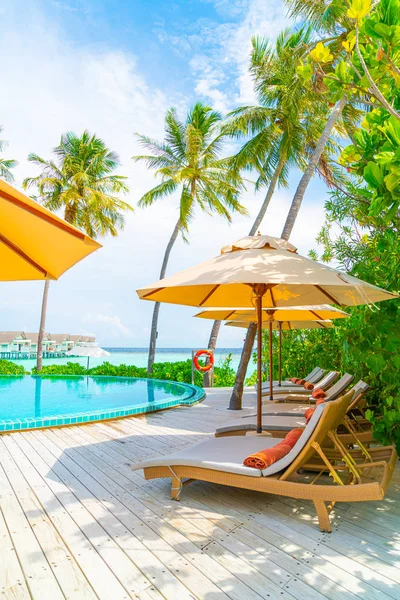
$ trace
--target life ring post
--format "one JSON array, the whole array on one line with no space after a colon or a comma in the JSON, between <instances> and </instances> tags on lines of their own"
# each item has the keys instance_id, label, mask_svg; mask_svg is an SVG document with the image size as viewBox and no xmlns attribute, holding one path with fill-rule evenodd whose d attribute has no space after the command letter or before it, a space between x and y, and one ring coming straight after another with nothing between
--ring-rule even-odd
<instances>
[{"instance_id":1,"label":"life ring post","mask_svg":"<svg viewBox=\"0 0 400 600\"><path fill-rule=\"evenodd\" d=\"M192 382L194 385L194 374L195 370L199 372L204 373L209 371L214 368L214 351L207 349L201 349L196 351L192 349ZM204 365L200 364L199 358L204 357L208 360Z\"/></svg>"}]
</instances>

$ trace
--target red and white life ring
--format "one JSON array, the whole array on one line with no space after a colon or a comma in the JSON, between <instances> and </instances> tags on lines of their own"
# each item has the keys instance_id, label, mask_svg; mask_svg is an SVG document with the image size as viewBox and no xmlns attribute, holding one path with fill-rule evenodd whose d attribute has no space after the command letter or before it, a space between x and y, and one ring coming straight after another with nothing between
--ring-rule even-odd
<instances>
[{"instance_id":1,"label":"red and white life ring","mask_svg":"<svg viewBox=\"0 0 400 600\"><path fill-rule=\"evenodd\" d=\"M203 372L203 373L208 371L213 368L214 364L214 358L213 353L209 350L204 349L202 350L198 350L195 354L193 358L194 365L197 371ZM201 366L198 359L202 356L207 356L209 360L208 364L202 365Z\"/></svg>"}]
</instances>

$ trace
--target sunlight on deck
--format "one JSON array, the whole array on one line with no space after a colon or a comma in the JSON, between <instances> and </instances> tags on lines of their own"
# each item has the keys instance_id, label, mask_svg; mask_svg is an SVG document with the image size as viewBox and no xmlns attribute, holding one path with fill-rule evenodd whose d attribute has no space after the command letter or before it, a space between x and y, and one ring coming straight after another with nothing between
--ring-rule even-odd
<instances>
[{"instance_id":1,"label":"sunlight on deck","mask_svg":"<svg viewBox=\"0 0 400 600\"><path fill-rule=\"evenodd\" d=\"M170 482L161 480L145 481L141 472L133 472L129 466L139 460L176 450L203 438L228 421L237 419L237 413L225 410L228 392L220 391L209 395L206 401L193 407L175 409L142 417L75 427L0 435L0 596L7 599L57 600L66 598L115 600L133 598L142 600L219 599L245 600L274 599L349 600L359 598L374 600L400 599L400 469L396 471L385 499L378 503L340 504L334 508L333 534L320 533L313 508L308 502L198 482L185 487L181 503L170 501ZM254 405L254 394L246 393L247 406Z\"/></svg>"}]
</instances>

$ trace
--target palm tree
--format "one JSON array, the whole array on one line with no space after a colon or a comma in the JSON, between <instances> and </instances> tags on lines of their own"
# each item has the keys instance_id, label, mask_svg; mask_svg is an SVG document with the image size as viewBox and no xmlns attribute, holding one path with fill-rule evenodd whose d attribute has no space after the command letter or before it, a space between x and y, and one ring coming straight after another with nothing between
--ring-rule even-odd
<instances>
[{"instance_id":1,"label":"palm tree","mask_svg":"<svg viewBox=\"0 0 400 600\"><path fill-rule=\"evenodd\" d=\"M180 121L174 109L168 109L165 119L165 140L161 142L138 134L139 141L151 154L132 157L136 161L144 161L147 167L155 170L155 175L161 179L160 183L143 195L139 202L142 207L150 206L158 200L166 197L175 192L179 192L179 217L175 225L165 251L160 273L160 279L165 277L169 258L173 246L180 232L185 237L197 206L204 212L220 214L230 221L232 211L246 214L245 208L239 203L239 195L242 188L242 181L238 173L231 169L227 159L221 158L222 146L224 134L220 131L221 115L201 103L196 103L189 112L184 122ZM148 363L148 371L151 372L155 358L158 320L160 303L156 302L154 308L151 328Z\"/></svg>"},{"instance_id":2,"label":"palm tree","mask_svg":"<svg viewBox=\"0 0 400 600\"><path fill-rule=\"evenodd\" d=\"M35 177L26 178L23 183L25 189L35 187L38 193L34 198L42 203L47 208L55 212L63 211L65 220L80 229L93 238L110 234L115 237L124 225L123 211L133 210L131 206L120 199L116 194L127 193L129 189L123 176L112 174L119 165L119 159L116 153L109 150L101 139L85 130L80 137L71 131L62 135L59 145L53 149L54 159L48 161L35 154L30 154L27 160L41 168L41 173ZM45 281L38 341L37 370L42 370L42 355L49 286L50 281Z\"/></svg>"},{"instance_id":3,"label":"palm tree","mask_svg":"<svg viewBox=\"0 0 400 600\"><path fill-rule=\"evenodd\" d=\"M332 137L333 133L344 133L346 129L339 120L348 100L345 96L337 102L331 111L327 120L328 100L322 93L318 99L318 94L296 89L296 98L306 98L304 105L299 104L296 110L300 124L303 119L310 124L303 129L303 135L299 138L303 145L303 151L299 154L296 164L304 171L293 199L281 237L288 240L298 213L307 187L316 170L330 186L335 182L335 178L338 174L332 167L330 160L331 155L339 147ZM245 377L256 333L256 326L250 326L247 332L233 390L230 401L230 409L240 409ZM294 67L293 78L276 80L274 74L267 69L257 69L255 80L257 93L264 85L266 89L277 80L277 85L283 88L287 86L290 91L292 86L296 87L295 81L299 79L296 72L297 63ZM299 47L299 52L293 52L294 59L301 59L308 50L309 41ZM351 105L346 118L346 125L350 126L354 117L359 114ZM276 97L277 106L285 106L285 97ZM314 84L314 91L318 93L319 81ZM299 80L297 86L303 87Z\"/></svg>"},{"instance_id":4,"label":"palm tree","mask_svg":"<svg viewBox=\"0 0 400 600\"><path fill-rule=\"evenodd\" d=\"M255 189L267 188L263 202L248 235L255 235L263 220L277 185L287 185L288 170L295 165L301 166L304 155L304 140L307 128L315 122L311 119L304 118L309 115L311 103L309 95L297 76L296 69L307 45L311 40L311 29L301 28L295 32L283 31L278 37L274 48L267 38L253 37L252 42L252 50L249 70L254 79L258 105L240 107L229 114L224 130L230 136L236 138L250 137L232 160L233 169L255 169L258 174ZM221 322L214 320L208 344L210 350L215 350ZM211 386L211 372L204 374L204 387Z\"/></svg>"},{"instance_id":5,"label":"palm tree","mask_svg":"<svg viewBox=\"0 0 400 600\"><path fill-rule=\"evenodd\" d=\"M239 108L228 116L229 120L225 128L228 133L235 137L251 136L234 158L234 168L239 169L255 169L258 173L256 189L266 186L266 193L258 214L250 230L249 235L255 235L262 222L277 185L287 185L287 178L289 170L294 167L305 169L307 165L307 159L315 142L323 129L326 110L326 102L312 90L308 90L302 83L297 74L297 68L312 41L312 31L306 26L294 32L286 30L279 35L273 48L267 38L253 38L250 68L259 105ZM240 367L237 377L244 382L244 378L247 367L246 356L250 357L255 334L255 328L250 327L243 358L246 363L242 376ZM215 349L220 323L215 320L209 340L209 349ZM329 162L325 156L321 173L330 172ZM232 405L236 406L241 397L241 390L232 397ZM204 386L210 385L208 372L204 379Z\"/></svg>"},{"instance_id":6,"label":"palm tree","mask_svg":"<svg viewBox=\"0 0 400 600\"><path fill-rule=\"evenodd\" d=\"M12 159L8 159L0 158L0 175L5 181L9 182L13 182L14 180L13 174L11 173L11 169L15 167L19 163ZM0 140L0 153L7 147L8 143L4 140ZM0 125L0 133L4 130Z\"/></svg>"}]
</instances>

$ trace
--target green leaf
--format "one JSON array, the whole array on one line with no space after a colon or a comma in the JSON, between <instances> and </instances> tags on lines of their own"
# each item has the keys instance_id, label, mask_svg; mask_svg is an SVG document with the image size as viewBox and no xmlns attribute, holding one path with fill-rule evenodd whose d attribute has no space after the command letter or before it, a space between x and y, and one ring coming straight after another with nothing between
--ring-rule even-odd
<instances>
[{"instance_id":1,"label":"green leaf","mask_svg":"<svg viewBox=\"0 0 400 600\"><path fill-rule=\"evenodd\" d=\"M374 163L375 162L370 161L364 169L363 173L365 179L371 187L376 188L380 187L384 183L384 179L383 174L378 164Z\"/></svg>"},{"instance_id":2,"label":"green leaf","mask_svg":"<svg viewBox=\"0 0 400 600\"><path fill-rule=\"evenodd\" d=\"M390 192L395 192L398 187L400 184L400 176L393 173L387 175L384 180L387 188Z\"/></svg>"},{"instance_id":3,"label":"green leaf","mask_svg":"<svg viewBox=\"0 0 400 600\"><path fill-rule=\"evenodd\" d=\"M376 162L380 165L386 165L392 162L395 156L395 153L390 151L384 151L374 155L374 158Z\"/></svg>"},{"instance_id":4,"label":"green leaf","mask_svg":"<svg viewBox=\"0 0 400 600\"><path fill-rule=\"evenodd\" d=\"M335 69L335 74L338 79L345 83L349 83L352 79L351 73L348 64L344 61L340 61L337 65Z\"/></svg>"},{"instance_id":5,"label":"green leaf","mask_svg":"<svg viewBox=\"0 0 400 600\"><path fill-rule=\"evenodd\" d=\"M311 64L307 63L305 64L299 65L296 69L296 71L299 76L304 82L308 82L311 80L313 73L313 69Z\"/></svg>"},{"instance_id":6,"label":"green leaf","mask_svg":"<svg viewBox=\"0 0 400 600\"><path fill-rule=\"evenodd\" d=\"M376 23L374 27L374 31L382 38L388 40L390 40L391 36L393 32L391 27L383 23Z\"/></svg>"}]
</instances>

